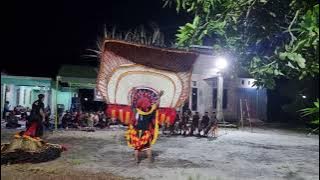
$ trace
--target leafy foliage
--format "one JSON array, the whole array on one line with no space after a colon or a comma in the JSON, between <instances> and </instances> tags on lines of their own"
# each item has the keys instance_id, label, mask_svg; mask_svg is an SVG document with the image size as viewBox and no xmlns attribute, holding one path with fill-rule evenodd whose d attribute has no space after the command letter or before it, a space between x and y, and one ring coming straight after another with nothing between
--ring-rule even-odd
<instances>
[{"instance_id":1,"label":"leafy foliage","mask_svg":"<svg viewBox=\"0 0 320 180\"><path fill-rule=\"evenodd\" d=\"M283 77L297 79L301 80L307 77L319 75L319 6L316 1L298 0L212 0L162 0L165 2L164 6L172 6L174 3L178 12L182 10L194 15L193 23L188 23L178 29L176 42L178 47L188 48L191 44L203 45L208 38L216 54L226 53L236 58L234 67L243 67L234 69L237 74L240 70L245 69L247 73L257 80L255 84L261 87L273 88L275 85L275 79Z\"/></svg>"},{"instance_id":2,"label":"leafy foliage","mask_svg":"<svg viewBox=\"0 0 320 180\"><path fill-rule=\"evenodd\" d=\"M316 124L319 125L319 100L318 98L316 102L314 102L314 106L313 107L307 108L300 110L301 114L302 117L309 116L313 116L313 120L311 122L312 124Z\"/></svg>"}]
</instances>

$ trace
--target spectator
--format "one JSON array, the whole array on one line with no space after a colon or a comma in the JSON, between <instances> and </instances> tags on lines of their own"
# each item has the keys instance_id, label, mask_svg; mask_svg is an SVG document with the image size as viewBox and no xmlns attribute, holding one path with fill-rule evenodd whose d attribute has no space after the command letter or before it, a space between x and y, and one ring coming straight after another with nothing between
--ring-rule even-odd
<instances>
[{"instance_id":1,"label":"spectator","mask_svg":"<svg viewBox=\"0 0 320 180\"><path fill-rule=\"evenodd\" d=\"M30 113L31 111L29 107L28 108L27 106L26 111L27 116L30 116Z\"/></svg>"},{"instance_id":2,"label":"spectator","mask_svg":"<svg viewBox=\"0 0 320 180\"><path fill-rule=\"evenodd\" d=\"M170 127L170 134L173 135L174 133L176 124L180 121L180 111L177 111L175 119L173 123Z\"/></svg>"},{"instance_id":3,"label":"spectator","mask_svg":"<svg viewBox=\"0 0 320 180\"><path fill-rule=\"evenodd\" d=\"M15 115L15 113L13 110L11 113L10 111L8 118L7 116L7 120L6 127L9 128L17 128L22 126L18 123L18 119Z\"/></svg>"},{"instance_id":4,"label":"spectator","mask_svg":"<svg viewBox=\"0 0 320 180\"><path fill-rule=\"evenodd\" d=\"M202 118L201 123L201 130L205 130L209 124L210 119L208 113L209 112L205 112L205 114Z\"/></svg>"},{"instance_id":5,"label":"spectator","mask_svg":"<svg viewBox=\"0 0 320 180\"><path fill-rule=\"evenodd\" d=\"M190 118L189 114L187 113L189 112L184 112L181 122L179 128L181 130L181 134L184 135L186 134L187 128L187 124Z\"/></svg>"},{"instance_id":6,"label":"spectator","mask_svg":"<svg viewBox=\"0 0 320 180\"><path fill-rule=\"evenodd\" d=\"M90 128L94 127L95 116L94 113L90 113L89 116L87 124L89 128L90 126Z\"/></svg>"},{"instance_id":7,"label":"spectator","mask_svg":"<svg viewBox=\"0 0 320 180\"><path fill-rule=\"evenodd\" d=\"M45 112L48 117L52 116L51 115L51 109L49 105L47 105L46 109L45 107Z\"/></svg>"},{"instance_id":8,"label":"spectator","mask_svg":"<svg viewBox=\"0 0 320 180\"><path fill-rule=\"evenodd\" d=\"M199 112L196 112L194 116L193 114L192 120L191 135L193 135L193 133L197 128L198 130L199 121L200 119Z\"/></svg>"},{"instance_id":9,"label":"spectator","mask_svg":"<svg viewBox=\"0 0 320 180\"><path fill-rule=\"evenodd\" d=\"M15 109L13 110L15 115L21 115L20 108L19 106L13 108Z\"/></svg>"},{"instance_id":10,"label":"spectator","mask_svg":"<svg viewBox=\"0 0 320 180\"><path fill-rule=\"evenodd\" d=\"M96 126L97 127L101 128L101 129L106 127L107 125L107 119L104 113L100 111L99 113L98 111L99 120Z\"/></svg>"},{"instance_id":11,"label":"spectator","mask_svg":"<svg viewBox=\"0 0 320 180\"><path fill-rule=\"evenodd\" d=\"M99 122L99 118L100 120L99 116L99 112L95 112L97 113L93 113L93 118L94 126L96 126Z\"/></svg>"},{"instance_id":12,"label":"spectator","mask_svg":"<svg viewBox=\"0 0 320 180\"><path fill-rule=\"evenodd\" d=\"M214 111L209 125L206 131L205 130L205 135L207 135L209 131L213 132L213 135L216 139L218 136L218 119L217 121L215 113Z\"/></svg>"},{"instance_id":13,"label":"spectator","mask_svg":"<svg viewBox=\"0 0 320 180\"><path fill-rule=\"evenodd\" d=\"M64 113L64 116L62 118L62 127L66 129L68 129L68 128L72 121L72 116L70 112L68 111L67 110L65 115Z\"/></svg>"},{"instance_id":14,"label":"spectator","mask_svg":"<svg viewBox=\"0 0 320 180\"><path fill-rule=\"evenodd\" d=\"M82 112L81 111L77 111L75 114L74 121L74 123L78 125L79 126L80 126L81 116Z\"/></svg>"},{"instance_id":15,"label":"spectator","mask_svg":"<svg viewBox=\"0 0 320 180\"><path fill-rule=\"evenodd\" d=\"M11 105L10 105L9 101L6 101L4 105L3 116L4 120L5 119L9 116L10 108Z\"/></svg>"}]
</instances>

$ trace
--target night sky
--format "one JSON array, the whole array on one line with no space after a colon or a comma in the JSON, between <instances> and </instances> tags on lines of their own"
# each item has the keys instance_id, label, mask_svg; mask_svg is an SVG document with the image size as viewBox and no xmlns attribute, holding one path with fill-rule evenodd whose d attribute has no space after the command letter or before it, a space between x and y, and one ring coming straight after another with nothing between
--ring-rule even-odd
<instances>
[{"instance_id":1,"label":"night sky","mask_svg":"<svg viewBox=\"0 0 320 180\"><path fill-rule=\"evenodd\" d=\"M94 59L86 59L81 56L87 54L86 48L95 48L96 39L103 34L103 30L104 24L111 26L115 25L120 29L126 30L130 28L134 28L142 24L148 26L148 22L156 22L165 34L167 41L174 41L174 34L179 26L191 19L184 14L177 14L174 8L162 8L163 3L162 0L90 0L85 1L67 0L63 1L55 0L47 1L13 1L5 7L5 24L4 29L8 31L4 35L6 49L1 61L1 71L11 75L25 75L54 77L61 64L69 64L90 65L95 64Z\"/></svg>"}]
</instances>

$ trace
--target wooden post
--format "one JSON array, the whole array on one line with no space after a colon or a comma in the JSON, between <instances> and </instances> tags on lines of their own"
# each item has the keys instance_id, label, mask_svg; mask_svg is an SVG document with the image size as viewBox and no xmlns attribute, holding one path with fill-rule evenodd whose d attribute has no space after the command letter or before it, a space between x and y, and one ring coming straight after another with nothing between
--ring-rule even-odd
<instances>
[{"instance_id":1,"label":"wooden post","mask_svg":"<svg viewBox=\"0 0 320 180\"><path fill-rule=\"evenodd\" d=\"M242 103L242 99L240 99L239 103L240 101L240 120L239 124L243 129L243 114Z\"/></svg>"},{"instance_id":2,"label":"wooden post","mask_svg":"<svg viewBox=\"0 0 320 180\"><path fill-rule=\"evenodd\" d=\"M251 133L253 131L250 117L250 110L248 104L247 99L245 100L246 106L248 116L249 126L250 124Z\"/></svg>"}]
</instances>

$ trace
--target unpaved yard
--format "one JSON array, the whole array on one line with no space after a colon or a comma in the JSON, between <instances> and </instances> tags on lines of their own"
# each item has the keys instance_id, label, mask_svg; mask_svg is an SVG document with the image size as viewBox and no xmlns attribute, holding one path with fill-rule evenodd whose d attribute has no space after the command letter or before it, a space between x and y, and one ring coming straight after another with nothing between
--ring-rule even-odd
<instances>
[{"instance_id":1,"label":"unpaved yard","mask_svg":"<svg viewBox=\"0 0 320 180\"><path fill-rule=\"evenodd\" d=\"M252 132L240 130L224 129L220 130L220 137L216 140L209 140L205 138L187 137L176 136L172 137L161 136L153 147L155 159L154 163L150 164L143 160L140 165L135 165L133 155L133 151L127 147L124 137L124 130L108 130L92 132L70 131L61 131L49 134L44 138L53 143L59 143L67 146L68 150L62 154L61 158L47 163L1 166L1 178L6 179L33 179L38 176L42 179L125 179L129 178L140 179L170 179L174 180L205 179L238 179L319 179L319 141L318 136L308 137L304 134L300 134L287 131L271 129L256 129ZM7 142L14 131L2 130L1 135L2 142Z\"/></svg>"}]
</instances>

